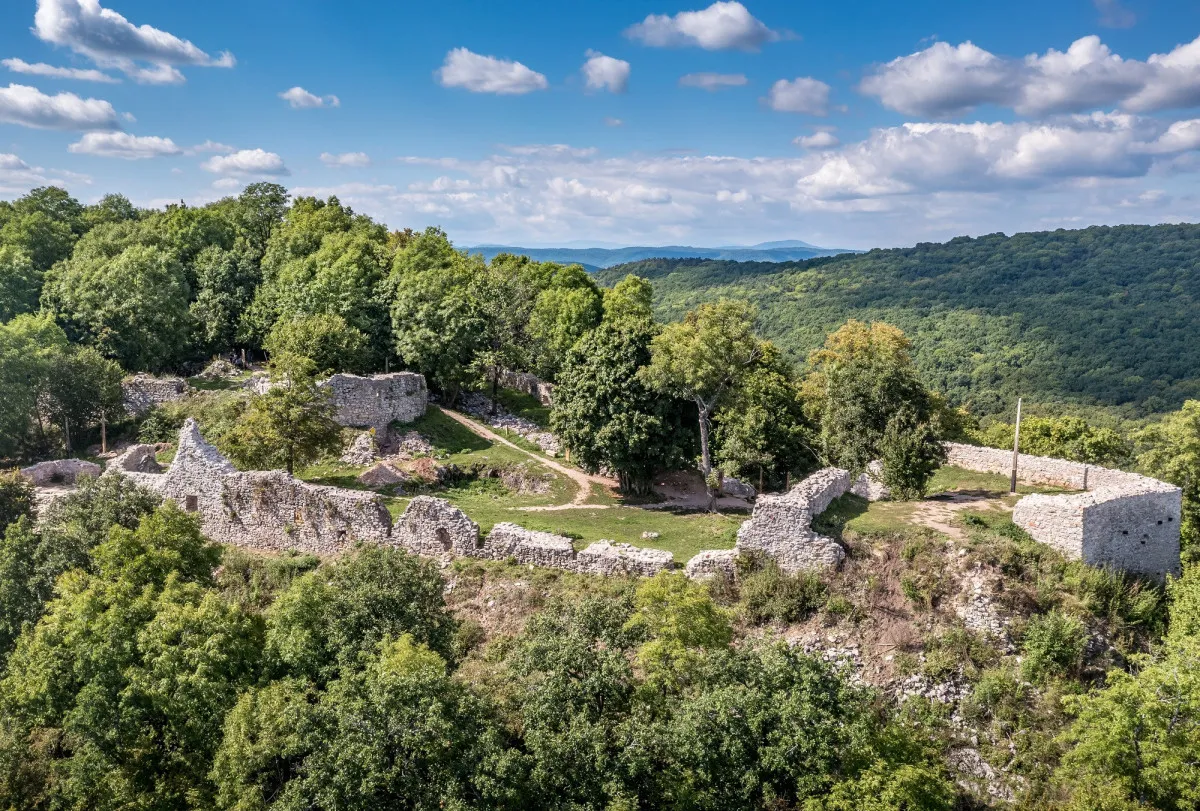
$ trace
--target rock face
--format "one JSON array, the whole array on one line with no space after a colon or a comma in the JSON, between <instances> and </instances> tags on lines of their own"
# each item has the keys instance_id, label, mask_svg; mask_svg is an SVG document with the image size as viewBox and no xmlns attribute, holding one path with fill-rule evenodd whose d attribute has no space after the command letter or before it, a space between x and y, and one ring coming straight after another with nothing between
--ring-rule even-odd
<instances>
[{"instance_id":1,"label":"rock face","mask_svg":"<svg viewBox=\"0 0 1200 811\"><path fill-rule=\"evenodd\" d=\"M141 417L158 405L183 399L189 390L187 384L183 379L175 377L160 378L144 374L138 374L121 382L124 409L132 416Z\"/></svg>"},{"instance_id":2,"label":"rock face","mask_svg":"<svg viewBox=\"0 0 1200 811\"><path fill-rule=\"evenodd\" d=\"M753 486L734 477L723 477L721 483L720 491L722 495L750 500L757 496L757 491Z\"/></svg>"},{"instance_id":3,"label":"rock face","mask_svg":"<svg viewBox=\"0 0 1200 811\"><path fill-rule=\"evenodd\" d=\"M404 423L412 422L424 414L429 399L424 376L406 371L369 377L362 377L350 374L336 374L319 385L327 388L336 411L335 418L339 424L352 427L373 428L381 436L393 421Z\"/></svg>"},{"instance_id":4,"label":"rock face","mask_svg":"<svg viewBox=\"0 0 1200 811\"><path fill-rule=\"evenodd\" d=\"M150 446L135 446L110 464L110 474L123 475L176 502L183 510L199 513L204 533L214 541L266 550L295 550L320 554L333 554L349 548L357 541L388 543L391 535L391 520L382 500L375 494L305 483L281 471L240 472L201 436L194 420L188 419L180 433L175 459L165 474L138 470L137 458Z\"/></svg>"},{"instance_id":5,"label":"rock face","mask_svg":"<svg viewBox=\"0 0 1200 811\"><path fill-rule=\"evenodd\" d=\"M102 472L102 468L98 465L84 460L74 459L63 459L43 462L21 469L20 474L35 486L42 487L46 486L74 484L80 476L98 477Z\"/></svg>"},{"instance_id":6,"label":"rock face","mask_svg":"<svg viewBox=\"0 0 1200 811\"><path fill-rule=\"evenodd\" d=\"M1180 527L1182 507L1182 491L1173 485L1136 474L1059 459L1021 454L1018 460L1018 474L1022 481L1086 490L1082 493L1057 495L1031 494L1021 499L1014 510L1013 521L1040 542L1052 547L1067 557L1095 566L1106 566L1159 578L1180 572ZM1013 458L1010 451L947 443L948 463L972 470L1009 475Z\"/></svg>"},{"instance_id":7,"label":"rock face","mask_svg":"<svg viewBox=\"0 0 1200 811\"><path fill-rule=\"evenodd\" d=\"M156 461L157 446L150 444L138 444L130 447L118 456L108 462L107 469L127 472L148 473L162 473L164 468Z\"/></svg>"},{"instance_id":8,"label":"rock face","mask_svg":"<svg viewBox=\"0 0 1200 811\"><path fill-rule=\"evenodd\" d=\"M882 482L883 464L879 461L871 461L864 472L860 474L850 489L851 493L872 502L886 500L891 497L890 489Z\"/></svg>"},{"instance_id":9,"label":"rock face","mask_svg":"<svg viewBox=\"0 0 1200 811\"><path fill-rule=\"evenodd\" d=\"M756 552L776 561L782 570L787 572L835 567L845 558L845 552L835 540L820 535L811 529L811 521L828 507L833 500L847 492L851 485L849 472L835 468L825 468L813 474L795 486L786 494L777 496L765 495L758 498L751 518L738 529L736 549L740 552Z\"/></svg>"}]
</instances>

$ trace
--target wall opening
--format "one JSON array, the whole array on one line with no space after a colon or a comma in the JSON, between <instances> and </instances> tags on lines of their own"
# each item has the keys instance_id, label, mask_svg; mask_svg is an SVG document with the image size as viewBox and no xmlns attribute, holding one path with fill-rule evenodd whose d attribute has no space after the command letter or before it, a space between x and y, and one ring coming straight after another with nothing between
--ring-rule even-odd
<instances>
[{"instance_id":1,"label":"wall opening","mask_svg":"<svg viewBox=\"0 0 1200 811\"><path fill-rule=\"evenodd\" d=\"M452 550L452 544L450 536L447 530L442 527L437 527L435 534L438 542L441 546L443 550L448 552Z\"/></svg>"},{"instance_id":2,"label":"wall opening","mask_svg":"<svg viewBox=\"0 0 1200 811\"><path fill-rule=\"evenodd\" d=\"M198 496L194 495L187 495L185 498L185 510L188 512L198 512Z\"/></svg>"}]
</instances>

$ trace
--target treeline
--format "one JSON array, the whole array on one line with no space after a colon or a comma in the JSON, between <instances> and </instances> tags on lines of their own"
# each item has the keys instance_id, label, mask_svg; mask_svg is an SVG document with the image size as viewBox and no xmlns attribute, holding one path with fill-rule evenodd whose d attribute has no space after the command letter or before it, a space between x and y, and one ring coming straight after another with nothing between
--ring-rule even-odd
<instances>
[{"instance_id":1,"label":"treeline","mask_svg":"<svg viewBox=\"0 0 1200 811\"><path fill-rule=\"evenodd\" d=\"M760 306L764 333L797 361L822 344L825 335L848 318L886 321L902 328L914 340L916 364L928 385L979 416L1004 413L1017 398L1062 408L1104 406L1126 418L1171 410L1200 395L1200 345L1193 338L1200 326L1200 225L1106 227L955 239L944 243L785 263L745 263L686 260L647 260L602 271L597 277L607 285L632 272L653 282L659 316L672 320L702 302L728 298L751 300Z\"/></svg>"}]
</instances>

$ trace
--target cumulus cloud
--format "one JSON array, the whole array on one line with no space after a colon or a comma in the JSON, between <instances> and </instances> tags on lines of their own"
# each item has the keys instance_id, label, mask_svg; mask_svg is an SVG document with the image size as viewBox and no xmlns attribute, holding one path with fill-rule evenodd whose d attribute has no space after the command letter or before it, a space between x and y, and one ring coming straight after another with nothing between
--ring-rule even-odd
<instances>
[{"instance_id":1,"label":"cumulus cloud","mask_svg":"<svg viewBox=\"0 0 1200 811\"><path fill-rule=\"evenodd\" d=\"M704 10L681 12L673 16L649 14L642 22L625 29L626 36L653 47L681 47L694 46L709 50L733 50L756 51L765 43L781 39L783 34L772 30L752 15L742 3L733 0L715 2Z\"/></svg>"},{"instance_id":2,"label":"cumulus cloud","mask_svg":"<svg viewBox=\"0 0 1200 811\"><path fill-rule=\"evenodd\" d=\"M158 84L183 82L184 77L174 66L232 67L235 63L233 55L225 51L214 58L189 41L148 25L134 25L119 13L101 6L99 0L38 0L33 32L43 41L68 48L87 57L101 67L119 69L137 82Z\"/></svg>"},{"instance_id":3,"label":"cumulus cloud","mask_svg":"<svg viewBox=\"0 0 1200 811\"><path fill-rule=\"evenodd\" d=\"M285 176L290 174L280 155L257 148L240 150L226 155L217 155L202 163L201 168L212 173L239 176L255 175L270 176Z\"/></svg>"},{"instance_id":4,"label":"cumulus cloud","mask_svg":"<svg viewBox=\"0 0 1200 811\"><path fill-rule=\"evenodd\" d=\"M587 88L593 90L605 90L615 93L623 93L627 90L631 67L629 62L610 57L593 50L588 50L586 54L588 58L582 69Z\"/></svg>"},{"instance_id":5,"label":"cumulus cloud","mask_svg":"<svg viewBox=\"0 0 1200 811\"><path fill-rule=\"evenodd\" d=\"M83 99L72 93L64 92L50 96L33 87L15 84L11 84L6 88L0 88L0 122L16 124L32 128L72 130L110 130L119 129L116 112L109 102L92 98Z\"/></svg>"},{"instance_id":6,"label":"cumulus cloud","mask_svg":"<svg viewBox=\"0 0 1200 811\"><path fill-rule=\"evenodd\" d=\"M41 76L49 78L66 79L107 83L118 83L119 79L95 69L82 69L53 66L45 63L28 63L18 58L10 58L2 60L2 64L9 70L16 73Z\"/></svg>"},{"instance_id":7,"label":"cumulus cloud","mask_svg":"<svg viewBox=\"0 0 1200 811\"><path fill-rule=\"evenodd\" d=\"M811 135L805 136L800 136L794 139L793 143L806 149L827 149L838 146L840 143L839 139L830 130L820 130Z\"/></svg>"},{"instance_id":8,"label":"cumulus cloud","mask_svg":"<svg viewBox=\"0 0 1200 811\"><path fill-rule=\"evenodd\" d=\"M318 96L297 85L277 95L282 99L286 100L293 109L303 109L329 107L340 107L340 99L335 95Z\"/></svg>"},{"instance_id":9,"label":"cumulus cloud","mask_svg":"<svg viewBox=\"0 0 1200 811\"><path fill-rule=\"evenodd\" d=\"M1076 39L1065 52L1053 49L1018 60L999 57L969 42L954 46L941 42L878 67L860 83L859 91L878 98L887 107L909 115L942 118L960 115L984 103L1008 107L1023 115L1038 116L1053 113L1076 112L1117 105L1131 111L1140 112L1200 106L1200 84L1194 79L1200 67L1200 37L1165 54L1154 54L1146 61L1124 59L1110 50L1096 35Z\"/></svg>"},{"instance_id":10,"label":"cumulus cloud","mask_svg":"<svg viewBox=\"0 0 1200 811\"><path fill-rule=\"evenodd\" d=\"M505 95L517 95L547 89L548 82L545 76L529 68L522 63L474 53L465 48L456 48L447 54L444 64L435 74L440 84L445 87L460 87L472 92Z\"/></svg>"},{"instance_id":11,"label":"cumulus cloud","mask_svg":"<svg viewBox=\"0 0 1200 811\"><path fill-rule=\"evenodd\" d=\"M134 160L183 154L183 151L171 139L152 136L135 136L122 132L88 132L79 141L68 146L68 150L73 153Z\"/></svg>"},{"instance_id":12,"label":"cumulus cloud","mask_svg":"<svg viewBox=\"0 0 1200 811\"><path fill-rule=\"evenodd\" d=\"M680 78L679 85L683 87L693 87L713 92L724 88L744 86L749 82L744 74L725 74L706 72L699 72L685 75Z\"/></svg>"},{"instance_id":13,"label":"cumulus cloud","mask_svg":"<svg viewBox=\"0 0 1200 811\"><path fill-rule=\"evenodd\" d=\"M320 159L323 164L333 167L365 167L370 165L371 161L368 155L362 152L350 152L337 154L325 152L320 155Z\"/></svg>"},{"instance_id":14,"label":"cumulus cloud","mask_svg":"<svg viewBox=\"0 0 1200 811\"><path fill-rule=\"evenodd\" d=\"M790 81L781 79L773 84L765 101L776 111L800 113L821 116L826 115L830 88L828 84L812 78L802 77Z\"/></svg>"}]
</instances>

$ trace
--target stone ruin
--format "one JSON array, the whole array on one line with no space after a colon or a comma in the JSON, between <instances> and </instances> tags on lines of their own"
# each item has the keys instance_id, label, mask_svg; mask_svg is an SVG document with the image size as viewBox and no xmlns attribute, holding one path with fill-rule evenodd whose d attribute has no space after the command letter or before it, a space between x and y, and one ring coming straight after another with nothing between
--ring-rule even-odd
<instances>
[{"instance_id":1,"label":"stone ruin","mask_svg":"<svg viewBox=\"0 0 1200 811\"><path fill-rule=\"evenodd\" d=\"M809 476L785 494L759 496L751 516L738 530L736 548L739 553L756 553L775 560L784 572L837 567L845 557L844 549L834 540L821 535L811 528L812 519L825 510L831 502L851 489L850 472L835 468L825 468Z\"/></svg>"},{"instance_id":2,"label":"stone ruin","mask_svg":"<svg viewBox=\"0 0 1200 811\"><path fill-rule=\"evenodd\" d=\"M375 494L305 483L282 471L238 472L228 460L203 439L194 420L188 419L181 430L174 460L164 473L148 470L155 446L137 444L109 463L107 475L124 475L166 498L172 499L185 511L199 513L204 533L214 541L266 550L295 550L319 554L334 554L345 550L358 541L390 543L391 520L381 498Z\"/></svg>"},{"instance_id":3,"label":"stone ruin","mask_svg":"<svg viewBox=\"0 0 1200 811\"><path fill-rule=\"evenodd\" d=\"M1024 482L1084 491L1057 495L1033 494L1023 497L1014 508L1013 521L1038 541L1052 547L1065 556L1100 568L1105 566L1158 578L1180 572L1180 524L1182 516L1182 493L1179 487L1137 474L1053 458L1019 454L1018 475ZM947 442L948 463L973 471L1010 475L1013 457L1010 451Z\"/></svg>"},{"instance_id":4,"label":"stone ruin","mask_svg":"<svg viewBox=\"0 0 1200 811\"><path fill-rule=\"evenodd\" d=\"M392 422L409 423L424 415L428 400L425 376L407 371L365 377L349 374L337 374L318 385L329 390L331 401L336 409L335 420L343 426L374 429L377 435L383 436Z\"/></svg>"},{"instance_id":5,"label":"stone ruin","mask_svg":"<svg viewBox=\"0 0 1200 811\"><path fill-rule=\"evenodd\" d=\"M190 389L184 379L176 377L156 377L146 374L139 374L123 380L121 384L123 405L126 412L135 417L141 417L158 406L183 399Z\"/></svg>"},{"instance_id":6,"label":"stone ruin","mask_svg":"<svg viewBox=\"0 0 1200 811\"><path fill-rule=\"evenodd\" d=\"M20 475L36 487L50 487L58 485L71 485L76 483L80 476L97 477L102 473L101 467L94 463L78 459L63 459L38 463L20 470Z\"/></svg>"},{"instance_id":7,"label":"stone ruin","mask_svg":"<svg viewBox=\"0 0 1200 811\"><path fill-rule=\"evenodd\" d=\"M500 385L517 391L535 397L542 406L552 406L552 400L554 384L541 380L533 374L505 370L500 377Z\"/></svg>"}]
</instances>

